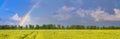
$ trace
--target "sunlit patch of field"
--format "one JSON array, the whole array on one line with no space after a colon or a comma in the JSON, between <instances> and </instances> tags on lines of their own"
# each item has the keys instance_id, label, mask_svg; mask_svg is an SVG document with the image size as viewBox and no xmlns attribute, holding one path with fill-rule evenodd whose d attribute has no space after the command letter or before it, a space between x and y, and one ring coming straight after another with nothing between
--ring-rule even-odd
<instances>
[{"instance_id":1,"label":"sunlit patch of field","mask_svg":"<svg viewBox=\"0 0 120 39\"><path fill-rule=\"evenodd\" d=\"M0 30L0 39L120 39L120 30Z\"/></svg>"}]
</instances>

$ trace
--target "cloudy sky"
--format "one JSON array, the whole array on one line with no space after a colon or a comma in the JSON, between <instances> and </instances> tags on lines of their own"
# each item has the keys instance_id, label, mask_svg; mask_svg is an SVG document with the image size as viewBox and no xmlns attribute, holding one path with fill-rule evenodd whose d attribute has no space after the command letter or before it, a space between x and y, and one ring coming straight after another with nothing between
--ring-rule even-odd
<instances>
[{"instance_id":1,"label":"cloudy sky","mask_svg":"<svg viewBox=\"0 0 120 39\"><path fill-rule=\"evenodd\" d=\"M105 26L111 25L120 26L120 0L0 0L0 25L19 25L34 24L54 24L69 25L73 24L86 25L99 25L97 26L107 25Z\"/></svg>"}]
</instances>

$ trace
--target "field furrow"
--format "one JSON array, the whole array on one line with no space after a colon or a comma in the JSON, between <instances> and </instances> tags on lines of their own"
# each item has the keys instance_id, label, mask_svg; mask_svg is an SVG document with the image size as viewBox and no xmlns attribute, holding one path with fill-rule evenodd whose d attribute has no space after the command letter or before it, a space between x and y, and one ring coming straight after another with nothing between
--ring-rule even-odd
<instances>
[{"instance_id":1,"label":"field furrow","mask_svg":"<svg viewBox=\"0 0 120 39\"><path fill-rule=\"evenodd\" d=\"M120 37L120 30L0 30L0 39L119 39Z\"/></svg>"}]
</instances>

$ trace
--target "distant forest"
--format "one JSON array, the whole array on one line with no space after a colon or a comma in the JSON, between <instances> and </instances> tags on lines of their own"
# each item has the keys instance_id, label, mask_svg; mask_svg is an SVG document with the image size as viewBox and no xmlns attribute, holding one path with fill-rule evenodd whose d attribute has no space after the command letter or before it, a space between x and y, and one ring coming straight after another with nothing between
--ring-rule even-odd
<instances>
[{"instance_id":1,"label":"distant forest","mask_svg":"<svg viewBox=\"0 0 120 39\"><path fill-rule=\"evenodd\" d=\"M28 24L30 25L23 26L11 25L0 25L0 29L2 30L7 29L82 29L80 30L84 29L82 30L89 29L94 29L98 30L107 29L120 29L120 26L90 26L78 25L71 25L65 26L61 25L49 24L38 25L34 25Z\"/></svg>"}]
</instances>

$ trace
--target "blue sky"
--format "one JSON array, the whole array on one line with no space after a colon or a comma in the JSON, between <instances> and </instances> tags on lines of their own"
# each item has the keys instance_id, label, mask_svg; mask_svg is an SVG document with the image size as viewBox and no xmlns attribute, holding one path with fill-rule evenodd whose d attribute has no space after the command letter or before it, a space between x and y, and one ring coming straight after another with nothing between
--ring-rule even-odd
<instances>
[{"instance_id":1,"label":"blue sky","mask_svg":"<svg viewBox=\"0 0 120 39\"><path fill-rule=\"evenodd\" d=\"M86 25L94 25L101 26L106 25L104 26L112 25L119 26L120 24L120 0L4 0L0 0L0 25L18 25L19 23L22 19L27 13L28 12L30 11L31 7L32 7L39 1L39 4L36 5L34 9L33 9L29 15L29 16L26 20L24 24L24 25L29 24L54 24L69 25L73 24Z\"/></svg>"}]
</instances>

